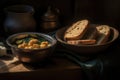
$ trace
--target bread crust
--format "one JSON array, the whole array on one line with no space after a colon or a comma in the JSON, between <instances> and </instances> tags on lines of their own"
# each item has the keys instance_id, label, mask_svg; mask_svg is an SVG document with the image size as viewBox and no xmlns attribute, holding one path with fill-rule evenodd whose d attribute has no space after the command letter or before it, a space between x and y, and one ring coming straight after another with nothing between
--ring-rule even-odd
<instances>
[{"instance_id":1,"label":"bread crust","mask_svg":"<svg viewBox=\"0 0 120 80\"><path fill-rule=\"evenodd\" d=\"M85 40L70 40L66 42L69 44L78 45L82 44L83 45L92 45L96 43L96 40L94 39L87 39Z\"/></svg>"},{"instance_id":2,"label":"bread crust","mask_svg":"<svg viewBox=\"0 0 120 80\"><path fill-rule=\"evenodd\" d=\"M89 21L88 23L88 20L84 19L86 20L81 20L76 22L65 31L64 38L65 41L70 40L74 40L81 39L86 31L87 31Z\"/></svg>"}]
</instances>

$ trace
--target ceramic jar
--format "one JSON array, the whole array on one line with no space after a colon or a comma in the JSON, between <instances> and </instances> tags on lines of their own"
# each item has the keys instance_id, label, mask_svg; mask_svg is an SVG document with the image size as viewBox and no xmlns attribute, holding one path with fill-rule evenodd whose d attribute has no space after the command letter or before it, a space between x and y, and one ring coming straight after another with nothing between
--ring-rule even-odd
<instances>
[{"instance_id":1,"label":"ceramic jar","mask_svg":"<svg viewBox=\"0 0 120 80\"><path fill-rule=\"evenodd\" d=\"M21 32L31 32L35 31L36 27L36 23L33 17L34 11L33 7L28 5L12 5L14 6L10 6L6 8L5 7L6 16L4 24L4 27L6 35L9 36L9 35Z\"/></svg>"}]
</instances>

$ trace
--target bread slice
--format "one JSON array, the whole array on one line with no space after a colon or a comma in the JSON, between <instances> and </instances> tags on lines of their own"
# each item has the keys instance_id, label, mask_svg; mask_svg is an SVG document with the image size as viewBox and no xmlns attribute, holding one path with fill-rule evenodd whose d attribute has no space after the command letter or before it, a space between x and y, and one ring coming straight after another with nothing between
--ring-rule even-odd
<instances>
[{"instance_id":1,"label":"bread slice","mask_svg":"<svg viewBox=\"0 0 120 80\"><path fill-rule=\"evenodd\" d=\"M88 39L84 40L70 40L66 42L69 44L78 45L82 45L80 44L85 45L92 45L96 43L96 40L94 39Z\"/></svg>"},{"instance_id":2,"label":"bread slice","mask_svg":"<svg viewBox=\"0 0 120 80\"><path fill-rule=\"evenodd\" d=\"M76 40L82 38L84 34L85 33L87 28L88 28L88 20L81 20L79 21L78 21L71 26L67 29L64 35L64 39L65 41L68 40Z\"/></svg>"},{"instance_id":3,"label":"bread slice","mask_svg":"<svg viewBox=\"0 0 120 80\"><path fill-rule=\"evenodd\" d=\"M86 32L82 38L81 39L85 40L86 39L90 40L91 39L95 39L97 35L97 30L95 26L91 25L90 24Z\"/></svg>"},{"instance_id":4,"label":"bread slice","mask_svg":"<svg viewBox=\"0 0 120 80\"><path fill-rule=\"evenodd\" d=\"M96 40L97 40L97 44L103 44L107 41L110 34L110 27L107 25L100 25L96 27L96 28L98 32Z\"/></svg>"}]
</instances>

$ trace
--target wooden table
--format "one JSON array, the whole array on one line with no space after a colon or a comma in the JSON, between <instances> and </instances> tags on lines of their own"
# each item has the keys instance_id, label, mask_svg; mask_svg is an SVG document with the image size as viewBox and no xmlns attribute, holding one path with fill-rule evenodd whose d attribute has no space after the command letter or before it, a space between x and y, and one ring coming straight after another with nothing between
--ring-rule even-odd
<instances>
[{"instance_id":1,"label":"wooden table","mask_svg":"<svg viewBox=\"0 0 120 80\"><path fill-rule=\"evenodd\" d=\"M0 80L27 80L49 80L47 79L54 80L78 80L82 79L81 73L81 69L80 66L79 66L72 62L64 58L54 57L48 61L49 62L43 65L33 65L31 66L30 64L26 64L19 62L17 58L15 57L7 57L7 59L5 55L5 57L1 58L0 63ZM35 67L36 66L38 67Z\"/></svg>"}]
</instances>

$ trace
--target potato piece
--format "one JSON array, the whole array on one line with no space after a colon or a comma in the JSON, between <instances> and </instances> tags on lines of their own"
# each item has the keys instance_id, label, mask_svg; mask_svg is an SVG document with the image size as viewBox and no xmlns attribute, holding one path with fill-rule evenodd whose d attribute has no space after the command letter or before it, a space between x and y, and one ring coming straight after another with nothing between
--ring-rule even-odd
<instances>
[{"instance_id":1,"label":"potato piece","mask_svg":"<svg viewBox=\"0 0 120 80\"><path fill-rule=\"evenodd\" d=\"M37 43L40 42L36 39L31 39L28 44L29 46L33 46L32 45Z\"/></svg>"}]
</instances>

